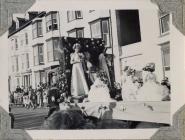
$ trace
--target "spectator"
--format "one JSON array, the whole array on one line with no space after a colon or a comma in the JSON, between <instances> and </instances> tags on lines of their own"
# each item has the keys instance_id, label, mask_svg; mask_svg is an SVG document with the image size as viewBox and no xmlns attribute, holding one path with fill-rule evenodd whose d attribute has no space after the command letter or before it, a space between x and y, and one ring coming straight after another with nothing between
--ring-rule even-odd
<instances>
[{"instance_id":1,"label":"spectator","mask_svg":"<svg viewBox=\"0 0 185 140\"><path fill-rule=\"evenodd\" d=\"M47 107L48 101L48 97L47 99L48 94L47 96L48 90L46 87L43 89L43 106L46 107Z\"/></svg>"},{"instance_id":2,"label":"spectator","mask_svg":"<svg viewBox=\"0 0 185 140\"><path fill-rule=\"evenodd\" d=\"M41 86L39 84L37 87L37 92L36 90L37 96L37 103L39 106L40 107L44 106L43 105L43 90Z\"/></svg>"},{"instance_id":3,"label":"spectator","mask_svg":"<svg viewBox=\"0 0 185 140\"><path fill-rule=\"evenodd\" d=\"M35 106L36 99L36 95L33 90L31 86L30 87L28 92L29 100L29 104L28 108L32 107L33 109L37 106Z\"/></svg>"},{"instance_id":4,"label":"spectator","mask_svg":"<svg viewBox=\"0 0 185 140\"><path fill-rule=\"evenodd\" d=\"M17 86L16 90L17 94L19 92L20 94L22 90L21 90L20 86Z\"/></svg>"}]
</instances>

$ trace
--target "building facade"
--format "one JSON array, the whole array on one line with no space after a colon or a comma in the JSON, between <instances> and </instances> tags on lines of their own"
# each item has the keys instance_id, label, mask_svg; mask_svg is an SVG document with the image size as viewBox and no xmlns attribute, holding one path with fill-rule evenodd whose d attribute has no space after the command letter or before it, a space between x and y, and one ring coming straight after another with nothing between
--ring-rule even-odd
<instances>
[{"instance_id":1,"label":"building facade","mask_svg":"<svg viewBox=\"0 0 185 140\"><path fill-rule=\"evenodd\" d=\"M156 65L156 73L160 82L166 75L169 79L170 63L170 41L169 37L170 15L167 13L161 13L157 10L151 10L147 11L143 9L138 9L136 10L93 10L71 11L63 11L57 12L53 11L49 12L29 12L22 17L17 17L13 19L13 23L9 30L9 72L9 80L11 91L15 90L17 85L26 87L31 86L34 88L41 82L46 83L50 81L51 75L59 65L59 50L58 52L59 41L62 36L65 36L81 38L101 38L105 41L105 45L107 48L107 53L114 55L114 62L115 80L121 83L121 79L123 68L128 65L139 71L149 62L154 62Z\"/></svg>"}]
</instances>

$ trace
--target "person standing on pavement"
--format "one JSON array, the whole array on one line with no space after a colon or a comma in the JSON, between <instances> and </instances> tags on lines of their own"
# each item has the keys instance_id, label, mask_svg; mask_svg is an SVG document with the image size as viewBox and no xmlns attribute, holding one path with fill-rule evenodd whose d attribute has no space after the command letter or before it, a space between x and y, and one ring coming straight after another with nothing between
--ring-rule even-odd
<instances>
[{"instance_id":1,"label":"person standing on pavement","mask_svg":"<svg viewBox=\"0 0 185 140\"><path fill-rule=\"evenodd\" d=\"M37 99L36 90L34 89L32 93L31 98L33 104L33 108L34 110L37 106Z\"/></svg>"},{"instance_id":2,"label":"person standing on pavement","mask_svg":"<svg viewBox=\"0 0 185 140\"><path fill-rule=\"evenodd\" d=\"M41 86L42 85L38 85L37 88L37 92L36 90L37 96L37 103L39 107L39 108L43 106L43 90Z\"/></svg>"},{"instance_id":3,"label":"person standing on pavement","mask_svg":"<svg viewBox=\"0 0 185 140\"><path fill-rule=\"evenodd\" d=\"M28 93L29 99L29 103L28 107L29 109L31 105L31 108L35 109L36 105L36 95L34 91L30 85L30 87Z\"/></svg>"}]
</instances>

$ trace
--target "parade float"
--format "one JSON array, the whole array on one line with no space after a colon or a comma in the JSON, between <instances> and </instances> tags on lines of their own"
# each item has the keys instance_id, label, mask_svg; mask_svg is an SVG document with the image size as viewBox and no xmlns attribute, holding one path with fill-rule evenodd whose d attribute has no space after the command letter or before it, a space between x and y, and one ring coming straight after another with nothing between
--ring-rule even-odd
<instances>
[{"instance_id":1,"label":"parade float","mask_svg":"<svg viewBox=\"0 0 185 140\"><path fill-rule=\"evenodd\" d=\"M90 116L95 117L99 119L116 120L120 120L132 122L132 121L137 122L146 122L164 124L170 124L170 101L124 101L116 99L115 97L120 95L121 89L115 87L114 68L113 60L114 58L114 53L110 54L105 53L107 48L104 45L104 41L101 39L83 38L61 37L59 47L60 58L59 61L60 65L57 70L56 75L59 88L64 96L70 97L68 100L63 99L63 101L60 105L60 110L78 110L82 112L86 116ZM87 98L86 96L78 97L72 97L73 100L71 100L71 91L70 85L71 87L72 66L70 63L70 55L73 51L73 44L78 43L82 46L81 51L83 53L88 53L92 56L90 61L95 68L95 71L97 71L99 61L98 59L100 54L103 53L105 55L108 68L110 77L110 82L108 86L110 90L110 96L112 100L100 102L87 102L83 100ZM88 73L84 73L86 74L86 80L89 81ZM88 83L88 86L91 87L92 83Z\"/></svg>"}]
</instances>

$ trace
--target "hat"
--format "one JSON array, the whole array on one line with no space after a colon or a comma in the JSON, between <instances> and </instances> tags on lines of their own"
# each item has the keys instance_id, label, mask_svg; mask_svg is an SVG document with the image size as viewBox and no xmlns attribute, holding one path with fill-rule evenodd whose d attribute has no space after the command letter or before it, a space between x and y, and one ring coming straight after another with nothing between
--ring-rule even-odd
<instances>
[{"instance_id":1,"label":"hat","mask_svg":"<svg viewBox=\"0 0 185 140\"><path fill-rule=\"evenodd\" d=\"M129 76L132 74L132 69L129 68L126 72L128 77Z\"/></svg>"},{"instance_id":2,"label":"hat","mask_svg":"<svg viewBox=\"0 0 185 140\"><path fill-rule=\"evenodd\" d=\"M148 71L153 72L155 71L155 63L147 63L145 67L143 69L144 71Z\"/></svg>"},{"instance_id":3,"label":"hat","mask_svg":"<svg viewBox=\"0 0 185 140\"><path fill-rule=\"evenodd\" d=\"M73 50L77 49L76 48L77 46L80 50L81 49L81 45L79 43L75 43L73 46Z\"/></svg>"},{"instance_id":4,"label":"hat","mask_svg":"<svg viewBox=\"0 0 185 140\"><path fill-rule=\"evenodd\" d=\"M125 66L123 70L123 71L127 71L130 67L129 66Z\"/></svg>"}]
</instances>

